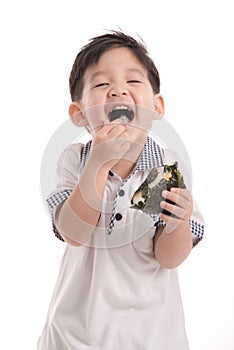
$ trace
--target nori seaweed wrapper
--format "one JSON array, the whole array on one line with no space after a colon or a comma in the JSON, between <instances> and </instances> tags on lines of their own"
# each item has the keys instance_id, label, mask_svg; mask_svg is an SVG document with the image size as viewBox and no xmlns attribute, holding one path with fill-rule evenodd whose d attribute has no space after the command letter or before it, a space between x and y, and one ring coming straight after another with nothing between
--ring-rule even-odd
<instances>
[{"instance_id":1,"label":"nori seaweed wrapper","mask_svg":"<svg viewBox=\"0 0 234 350\"><path fill-rule=\"evenodd\" d=\"M183 176L178 169L178 163L176 162L171 165L166 165L161 168L153 168L149 174L146 179L140 186L137 190L132 197L131 202L131 208L137 209L142 211L148 214L154 214L158 215L160 212L164 213L168 215L174 215L160 207L160 202L166 199L161 196L163 190L169 190L173 187L182 188L186 188L183 178ZM166 200L168 202L174 204L172 201Z\"/></svg>"}]
</instances>

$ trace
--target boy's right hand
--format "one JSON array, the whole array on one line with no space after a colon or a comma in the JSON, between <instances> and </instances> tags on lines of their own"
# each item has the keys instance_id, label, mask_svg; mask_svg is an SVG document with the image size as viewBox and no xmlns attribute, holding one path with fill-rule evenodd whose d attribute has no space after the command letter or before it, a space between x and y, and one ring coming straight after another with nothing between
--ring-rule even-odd
<instances>
[{"instance_id":1,"label":"boy's right hand","mask_svg":"<svg viewBox=\"0 0 234 350\"><path fill-rule=\"evenodd\" d=\"M93 137L91 148L90 158L98 165L98 168L103 167L101 168L106 168L107 171L111 169L130 149L130 143L128 139L122 137L125 131L125 127L117 122L113 122L104 125Z\"/></svg>"}]
</instances>

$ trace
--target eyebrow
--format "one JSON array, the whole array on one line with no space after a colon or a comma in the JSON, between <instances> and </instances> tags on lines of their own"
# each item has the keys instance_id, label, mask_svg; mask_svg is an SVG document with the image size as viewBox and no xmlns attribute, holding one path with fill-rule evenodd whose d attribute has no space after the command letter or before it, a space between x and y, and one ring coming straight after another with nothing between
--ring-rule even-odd
<instances>
[{"instance_id":1,"label":"eyebrow","mask_svg":"<svg viewBox=\"0 0 234 350\"><path fill-rule=\"evenodd\" d=\"M132 69L128 69L127 72L128 73L135 73L139 74L144 78L145 77L143 73L140 69L136 68L130 68Z\"/></svg>"},{"instance_id":2,"label":"eyebrow","mask_svg":"<svg viewBox=\"0 0 234 350\"><path fill-rule=\"evenodd\" d=\"M103 71L98 71L91 75L90 80L90 82L92 82L98 77L104 75L108 74L107 73L106 71L102 70ZM128 74L131 73L135 73L140 74L144 79L145 77L143 73L140 69L134 68L129 68L131 69L127 69L126 73Z\"/></svg>"},{"instance_id":3,"label":"eyebrow","mask_svg":"<svg viewBox=\"0 0 234 350\"><path fill-rule=\"evenodd\" d=\"M106 73L105 71L99 71L95 72L95 73L91 75L90 80L90 82L93 82L94 81L96 77L103 75L107 74Z\"/></svg>"}]
</instances>

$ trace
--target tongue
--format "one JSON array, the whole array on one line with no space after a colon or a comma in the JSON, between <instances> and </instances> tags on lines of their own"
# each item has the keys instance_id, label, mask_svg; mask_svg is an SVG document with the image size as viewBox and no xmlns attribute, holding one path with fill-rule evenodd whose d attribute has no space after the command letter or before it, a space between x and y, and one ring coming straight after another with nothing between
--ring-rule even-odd
<instances>
[{"instance_id":1,"label":"tongue","mask_svg":"<svg viewBox=\"0 0 234 350\"><path fill-rule=\"evenodd\" d=\"M108 116L110 122L111 122L117 119L122 119L120 120L124 123L128 123L127 122L132 120L133 118L133 112L127 109L115 109L110 112Z\"/></svg>"}]
</instances>

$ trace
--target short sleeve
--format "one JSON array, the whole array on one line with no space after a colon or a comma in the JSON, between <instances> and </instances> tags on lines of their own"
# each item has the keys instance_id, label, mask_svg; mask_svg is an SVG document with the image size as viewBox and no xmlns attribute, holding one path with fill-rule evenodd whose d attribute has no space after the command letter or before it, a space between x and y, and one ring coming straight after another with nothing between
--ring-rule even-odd
<instances>
[{"instance_id":1,"label":"short sleeve","mask_svg":"<svg viewBox=\"0 0 234 350\"><path fill-rule=\"evenodd\" d=\"M193 242L193 247L199 243L202 239L204 234L204 220L202 215L198 208L198 207L195 201L193 203L193 212L189 222L190 224L190 228L192 236Z\"/></svg>"},{"instance_id":2,"label":"short sleeve","mask_svg":"<svg viewBox=\"0 0 234 350\"><path fill-rule=\"evenodd\" d=\"M79 177L80 161L80 156L83 145L81 144L72 144L65 149L62 153L57 164L56 181L57 185L56 190L51 193L46 200L50 215L51 215L52 225L53 231L56 237L63 241L64 241L61 235L57 230L55 222L61 208L63 204L66 200L71 194L78 181Z\"/></svg>"}]
</instances>

